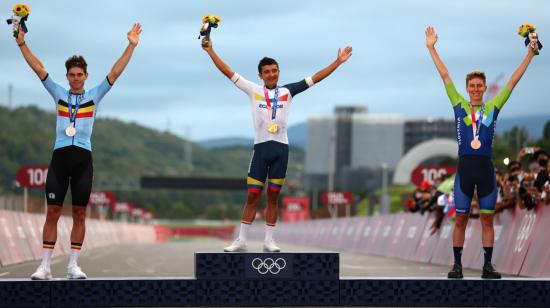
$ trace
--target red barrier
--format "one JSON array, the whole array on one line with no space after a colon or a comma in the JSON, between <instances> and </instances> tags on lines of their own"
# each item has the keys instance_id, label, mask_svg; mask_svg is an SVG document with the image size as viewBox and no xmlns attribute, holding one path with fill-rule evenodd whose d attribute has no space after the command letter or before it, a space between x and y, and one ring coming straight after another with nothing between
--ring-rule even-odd
<instances>
[{"instance_id":1,"label":"red barrier","mask_svg":"<svg viewBox=\"0 0 550 308\"><path fill-rule=\"evenodd\" d=\"M363 235L363 241L361 241L362 247L361 252L369 254L373 254L376 252L376 248L375 244L381 231L383 224L382 216L375 216L370 218L371 222L369 225L364 228Z\"/></svg>"},{"instance_id":2,"label":"red barrier","mask_svg":"<svg viewBox=\"0 0 550 308\"><path fill-rule=\"evenodd\" d=\"M317 247L321 247L321 245L324 235L326 227L326 221L328 220L323 219L319 219L314 222L313 227L315 230L313 237L309 246ZM293 240L290 238L289 243Z\"/></svg>"},{"instance_id":3,"label":"red barrier","mask_svg":"<svg viewBox=\"0 0 550 308\"><path fill-rule=\"evenodd\" d=\"M508 247L511 245L512 239L515 235L513 232L515 221L511 212L512 211L506 211L495 215L494 223L495 238L493 252L492 263L494 263L497 270L504 272L506 272L503 266L504 260L508 253ZM476 260L474 260L468 267L475 268L481 268L483 264L484 256L482 244L480 244L480 251Z\"/></svg>"},{"instance_id":4,"label":"red barrier","mask_svg":"<svg viewBox=\"0 0 550 308\"><path fill-rule=\"evenodd\" d=\"M356 253L361 252L362 246L361 248L361 244L363 240L365 227L369 224L371 218L367 217L361 217L361 219L357 222L355 230L355 234L352 240L351 248L350 251Z\"/></svg>"},{"instance_id":5,"label":"red barrier","mask_svg":"<svg viewBox=\"0 0 550 308\"><path fill-rule=\"evenodd\" d=\"M422 237L422 232L425 228L428 220L428 215L419 215L411 214L411 222L407 224L404 235L404 241L401 252L397 257L402 259L409 260L415 260L416 252Z\"/></svg>"},{"instance_id":6,"label":"red barrier","mask_svg":"<svg viewBox=\"0 0 550 308\"><path fill-rule=\"evenodd\" d=\"M448 220L445 220L442 224L439 232L437 238L437 244L434 250L430 263L436 264L447 265L453 265L452 235L454 224Z\"/></svg>"},{"instance_id":7,"label":"red barrier","mask_svg":"<svg viewBox=\"0 0 550 308\"><path fill-rule=\"evenodd\" d=\"M506 252L506 256L501 267L499 266L504 273L508 273L518 275L532 240L533 236L533 231L540 219L541 214L538 208L533 211L521 210L516 210L515 219L517 222L513 228L512 234L516 235L510 242L511 246L508 246Z\"/></svg>"},{"instance_id":8,"label":"red barrier","mask_svg":"<svg viewBox=\"0 0 550 308\"><path fill-rule=\"evenodd\" d=\"M334 228L336 227L337 219L323 219L322 222L320 232L318 239L318 247L326 249L330 248L329 247L329 242L331 239L332 233Z\"/></svg>"},{"instance_id":9,"label":"red barrier","mask_svg":"<svg viewBox=\"0 0 550 308\"><path fill-rule=\"evenodd\" d=\"M331 243L329 247L334 250L339 250L343 249L342 245L345 240L346 242L347 232L347 231L350 226L350 222L349 218L339 218L341 219L336 219L338 220L337 227L337 232L333 238Z\"/></svg>"},{"instance_id":10,"label":"red barrier","mask_svg":"<svg viewBox=\"0 0 550 308\"><path fill-rule=\"evenodd\" d=\"M408 213L403 213L401 214L394 215L394 219L389 240L387 246L386 251L384 255L390 257L397 258L402 254L403 246L406 242L405 231L407 223L411 223L413 217Z\"/></svg>"},{"instance_id":11,"label":"red barrier","mask_svg":"<svg viewBox=\"0 0 550 308\"><path fill-rule=\"evenodd\" d=\"M45 214L33 214L3 210L0 210L0 267L32 260L39 260L42 256L42 229L45 219ZM86 223L87 229L84 247L89 249L111 245L118 243L151 243L155 241L155 234L152 226L119 223L89 219ZM72 226L72 217L62 216L58 221L56 246L54 256L66 255L70 250L70 234ZM216 230L216 232L229 233L233 232L231 228Z\"/></svg>"},{"instance_id":12,"label":"red barrier","mask_svg":"<svg viewBox=\"0 0 550 308\"><path fill-rule=\"evenodd\" d=\"M12 227L11 223L12 219L12 215L10 211L0 210L0 243L2 243L0 251L0 264L3 266L9 265L17 262L16 260L17 256L14 256L16 248L15 243L13 239L12 232Z\"/></svg>"},{"instance_id":13,"label":"red barrier","mask_svg":"<svg viewBox=\"0 0 550 308\"><path fill-rule=\"evenodd\" d=\"M538 277L543 276L544 266L550 255L550 238L547 234L548 230L548 226L550 226L550 207L542 205L537 209L537 214L540 218L534 227L532 240L520 272L521 275Z\"/></svg>"},{"instance_id":14,"label":"red barrier","mask_svg":"<svg viewBox=\"0 0 550 308\"><path fill-rule=\"evenodd\" d=\"M28 228L25 228L26 223L26 219L29 215L22 212L13 212L14 223L15 229L14 228L15 237L20 255L21 253L22 262L29 261L34 259L34 255L32 250L30 246L32 241L33 243L35 239L31 236Z\"/></svg>"},{"instance_id":15,"label":"red barrier","mask_svg":"<svg viewBox=\"0 0 550 308\"><path fill-rule=\"evenodd\" d=\"M228 239L232 237L234 230L235 226L231 225L232 226L222 226L218 227L200 226L176 227L167 227L169 232L169 236L176 237L187 237L198 236L213 237L224 238ZM148 237L147 231L144 232L140 238L141 239ZM164 229L157 229L159 233L159 231Z\"/></svg>"},{"instance_id":16,"label":"red barrier","mask_svg":"<svg viewBox=\"0 0 550 308\"><path fill-rule=\"evenodd\" d=\"M463 246L462 261L463 267L468 268L481 268L481 266L476 263L479 259L479 256L482 255L482 249L481 236L482 232L481 223L479 219L469 219L468 224L465 231L465 241ZM452 245L452 236L451 238L451 247Z\"/></svg>"},{"instance_id":17,"label":"red barrier","mask_svg":"<svg viewBox=\"0 0 550 308\"><path fill-rule=\"evenodd\" d=\"M42 248L41 250L42 242L42 225L38 224L39 219L37 218L38 214L24 214L22 221L23 228L27 231L28 238L27 242L30 250L32 254L32 260L39 260L42 256Z\"/></svg>"},{"instance_id":18,"label":"red barrier","mask_svg":"<svg viewBox=\"0 0 550 308\"><path fill-rule=\"evenodd\" d=\"M430 227L433 223L435 219L434 215L430 213L428 217L427 221L424 227L415 255L415 261L422 262L427 263L425 262L430 262L438 242L438 235L441 230L433 236L430 235L431 232Z\"/></svg>"},{"instance_id":19,"label":"red barrier","mask_svg":"<svg viewBox=\"0 0 550 308\"><path fill-rule=\"evenodd\" d=\"M541 269L538 276L541 277L550 277L550 250L547 250L547 252L544 258L540 260L541 264Z\"/></svg>"},{"instance_id":20,"label":"red barrier","mask_svg":"<svg viewBox=\"0 0 550 308\"><path fill-rule=\"evenodd\" d=\"M352 217L350 218L341 219L344 221L344 225L342 227L342 231L338 240L338 249L345 251L351 251L353 247L356 230L361 220L364 220L364 217Z\"/></svg>"}]
</instances>

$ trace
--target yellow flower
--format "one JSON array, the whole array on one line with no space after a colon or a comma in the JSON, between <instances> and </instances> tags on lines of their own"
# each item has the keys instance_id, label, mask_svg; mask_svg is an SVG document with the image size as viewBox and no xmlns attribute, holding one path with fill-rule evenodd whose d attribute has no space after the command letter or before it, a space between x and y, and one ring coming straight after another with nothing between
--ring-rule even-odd
<instances>
[{"instance_id":1,"label":"yellow flower","mask_svg":"<svg viewBox=\"0 0 550 308\"><path fill-rule=\"evenodd\" d=\"M16 4L13 8L13 13L23 18L24 17L30 14L30 10L28 6L23 4Z\"/></svg>"},{"instance_id":2,"label":"yellow flower","mask_svg":"<svg viewBox=\"0 0 550 308\"><path fill-rule=\"evenodd\" d=\"M521 25L518 30L518 35L525 37L526 37L531 33L536 31L536 29L534 25L530 23L526 23L522 25Z\"/></svg>"},{"instance_id":3,"label":"yellow flower","mask_svg":"<svg viewBox=\"0 0 550 308\"><path fill-rule=\"evenodd\" d=\"M208 22L213 23L219 23L221 22L221 18L217 16L211 15L206 15L202 18L202 22L204 23Z\"/></svg>"}]
</instances>

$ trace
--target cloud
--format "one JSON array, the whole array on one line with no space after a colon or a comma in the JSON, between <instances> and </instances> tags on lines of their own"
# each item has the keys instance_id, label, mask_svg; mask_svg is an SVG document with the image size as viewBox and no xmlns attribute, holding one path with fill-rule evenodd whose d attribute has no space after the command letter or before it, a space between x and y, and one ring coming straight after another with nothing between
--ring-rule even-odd
<instances>
[{"instance_id":1,"label":"cloud","mask_svg":"<svg viewBox=\"0 0 550 308\"><path fill-rule=\"evenodd\" d=\"M326 80L298 96L294 101L290 118L291 125L306 120L311 114L331 114L336 104L366 104L371 112L396 112L411 116L452 116L440 79L425 48L424 28L434 24L439 35L438 49L457 84L461 84L465 74L474 69L486 70L490 81L503 72L508 78L526 54L521 39L515 32L521 23L529 21L538 27L543 42L546 33L550 33L550 2L544 1L397 1L297 1L293 0L267 1L192 1L98 0L94 2L61 0L44 1L30 0L31 12L27 42L57 82L66 85L64 62L67 57L76 53L84 54L89 63L90 76L86 86L91 87L102 80L126 46L126 33L133 22L141 21L144 31L140 43L123 75L101 104L100 116L117 118L164 130L168 122L175 131L190 126L194 140L228 135L252 137L252 121L247 97L232 85L214 66L201 48L197 36L203 14L212 13L222 16L223 22L213 33L214 46L219 55L236 71L257 83L257 61L267 55L277 58L281 66L281 85L313 74L334 60L338 48L350 44L354 47L354 56ZM51 99L34 74L26 65L6 26L0 38L2 54L0 58L0 103L7 95L7 86L10 82L15 88L15 105L34 103L45 109L52 108ZM504 113L518 115L539 113L548 107L547 77L550 61L545 50L536 58L516 89ZM0 11L9 12L12 4L4 1L0 5Z\"/></svg>"}]
</instances>

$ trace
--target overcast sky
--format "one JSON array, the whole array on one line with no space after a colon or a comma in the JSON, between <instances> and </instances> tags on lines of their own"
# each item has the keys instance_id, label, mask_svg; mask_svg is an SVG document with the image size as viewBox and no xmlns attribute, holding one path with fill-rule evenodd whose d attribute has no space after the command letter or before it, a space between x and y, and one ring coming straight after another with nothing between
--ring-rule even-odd
<instances>
[{"instance_id":1,"label":"overcast sky","mask_svg":"<svg viewBox=\"0 0 550 308\"><path fill-rule=\"evenodd\" d=\"M24 1L31 9L26 40L29 46L42 61L55 81L67 87L64 62L72 54L83 54L89 63L88 89L100 82L127 45L126 33L134 22L139 21L144 26L141 40L127 69L101 104L98 117L112 117L163 130L169 126L171 132L182 135L188 127L193 140L232 136L253 137L252 121L248 98L220 73L203 50L197 37L203 15L211 13L221 16L223 22L212 33L215 50L230 67L252 81L260 82L257 76L257 63L264 55L278 59L281 68L280 84L294 82L311 75L334 60L339 47L353 45L353 56L330 77L294 99L290 119L290 125L306 121L311 115L329 115L337 105L364 105L373 113L402 113L409 117L451 117L452 111L442 84L425 47L424 29L428 25L433 25L439 35L438 49L459 89L464 95L464 75L475 69L486 71L490 82L503 72L506 80L526 55L522 37L517 36L517 29L523 22L531 22L537 27L542 43L547 45L534 60L500 116L506 117L550 113L550 1L470 1L386 1L311 1L289 0L267 1L175 1L98 0L92 1L49 0L45 1ZM0 39L0 103L6 103L9 83L14 85L14 106L34 104L45 110L54 110L52 99L24 61L11 35L11 27L5 24ZM0 1L0 11L8 19L15 1Z\"/></svg>"}]
</instances>

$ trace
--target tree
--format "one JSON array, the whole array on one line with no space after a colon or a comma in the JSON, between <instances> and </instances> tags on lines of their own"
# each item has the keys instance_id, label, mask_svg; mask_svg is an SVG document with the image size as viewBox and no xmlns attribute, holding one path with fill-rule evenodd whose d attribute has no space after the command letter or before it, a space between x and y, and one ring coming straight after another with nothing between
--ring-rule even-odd
<instances>
[{"instance_id":1,"label":"tree","mask_svg":"<svg viewBox=\"0 0 550 308\"><path fill-rule=\"evenodd\" d=\"M543 134L543 138L547 140L550 140L550 121L547 121L544 127Z\"/></svg>"}]
</instances>

